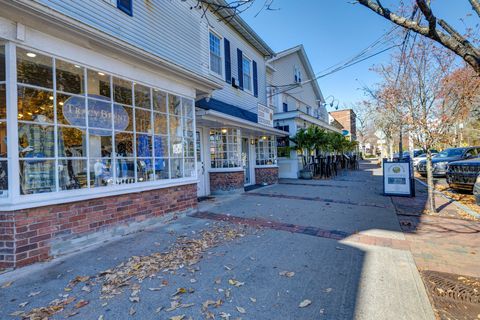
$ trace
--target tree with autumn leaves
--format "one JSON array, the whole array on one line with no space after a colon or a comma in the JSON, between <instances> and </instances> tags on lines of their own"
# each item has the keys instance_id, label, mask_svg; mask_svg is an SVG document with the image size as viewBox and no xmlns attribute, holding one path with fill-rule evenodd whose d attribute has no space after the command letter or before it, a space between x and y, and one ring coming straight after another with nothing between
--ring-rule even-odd
<instances>
[{"instance_id":1,"label":"tree with autumn leaves","mask_svg":"<svg viewBox=\"0 0 480 320\"><path fill-rule=\"evenodd\" d=\"M371 99L371 107L375 112L375 122L388 138L401 130L410 135L415 145L421 148L427 152L427 166L428 206L430 211L436 211L435 200L433 193L434 188L432 172L431 151L448 140L451 145L455 133L453 129L471 118L474 107L479 95L480 79L472 68L459 62L453 53L425 38L418 38L410 47L394 54L388 63L375 68L376 72L380 75L381 82L373 89L368 89Z\"/></svg>"}]
</instances>

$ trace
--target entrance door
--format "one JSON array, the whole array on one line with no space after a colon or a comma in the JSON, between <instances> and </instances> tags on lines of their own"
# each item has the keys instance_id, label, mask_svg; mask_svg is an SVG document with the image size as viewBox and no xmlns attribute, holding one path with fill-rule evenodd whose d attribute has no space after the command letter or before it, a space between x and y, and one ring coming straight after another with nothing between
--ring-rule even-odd
<instances>
[{"instance_id":1,"label":"entrance door","mask_svg":"<svg viewBox=\"0 0 480 320\"><path fill-rule=\"evenodd\" d=\"M202 197L207 196L205 173L205 164L203 148L203 132L201 128L198 128L196 132L196 150L197 172L197 177L198 181L197 186L197 196Z\"/></svg>"},{"instance_id":2,"label":"entrance door","mask_svg":"<svg viewBox=\"0 0 480 320\"><path fill-rule=\"evenodd\" d=\"M251 184L250 169L250 160L249 143L249 139L247 138L242 138L242 164L244 171L244 184L247 185Z\"/></svg>"}]
</instances>

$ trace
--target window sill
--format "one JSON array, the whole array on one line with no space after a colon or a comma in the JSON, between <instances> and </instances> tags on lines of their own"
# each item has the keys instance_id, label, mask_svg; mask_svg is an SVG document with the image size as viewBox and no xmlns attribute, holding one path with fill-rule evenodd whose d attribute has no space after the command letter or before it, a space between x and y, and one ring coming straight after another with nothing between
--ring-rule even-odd
<instances>
[{"instance_id":1,"label":"window sill","mask_svg":"<svg viewBox=\"0 0 480 320\"><path fill-rule=\"evenodd\" d=\"M209 169L208 173L213 172L211 173L222 172L237 172L244 171L244 169L240 167L236 167L234 168L213 168Z\"/></svg>"},{"instance_id":2,"label":"window sill","mask_svg":"<svg viewBox=\"0 0 480 320\"><path fill-rule=\"evenodd\" d=\"M260 168L258 169L267 168L278 168L278 165L255 165L255 168Z\"/></svg>"},{"instance_id":3,"label":"window sill","mask_svg":"<svg viewBox=\"0 0 480 320\"><path fill-rule=\"evenodd\" d=\"M213 71L209 68L209 74L214 77L225 82L227 81L224 78L223 74L219 74Z\"/></svg>"},{"instance_id":4,"label":"window sill","mask_svg":"<svg viewBox=\"0 0 480 320\"><path fill-rule=\"evenodd\" d=\"M180 179L148 182L132 185L122 185L107 187L102 187L90 189L76 190L56 192L21 196L14 201L0 204L0 211L9 211L32 208L69 203L73 202L82 201L100 198L148 191L158 189L160 189L197 183L197 178L182 178Z\"/></svg>"}]
</instances>

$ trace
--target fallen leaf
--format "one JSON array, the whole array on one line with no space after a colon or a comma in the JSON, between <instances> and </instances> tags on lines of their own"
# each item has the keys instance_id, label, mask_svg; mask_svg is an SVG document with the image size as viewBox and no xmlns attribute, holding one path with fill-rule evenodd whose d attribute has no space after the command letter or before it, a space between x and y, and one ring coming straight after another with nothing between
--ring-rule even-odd
<instances>
[{"instance_id":1,"label":"fallen leaf","mask_svg":"<svg viewBox=\"0 0 480 320\"><path fill-rule=\"evenodd\" d=\"M23 311L15 311L15 312L8 314L11 316L12 316L16 317L21 316L23 317L25 314L25 312Z\"/></svg>"},{"instance_id":2,"label":"fallen leaf","mask_svg":"<svg viewBox=\"0 0 480 320\"><path fill-rule=\"evenodd\" d=\"M89 301L83 300L78 301L75 305L75 309L76 308L78 309L83 307L89 304Z\"/></svg>"},{"instance_id":3,"label":"fallen leaf","mask_svg":"<svg viewBox=\"0 0 480 320\"><path fill-rule=\"evenodd\" d=\"M229 271L233 269L229 267L225 265L224 264L224 268Z\"/></svg>"},{"instance_id":4,"label":"fallen leaf","mask_svg":"<svg viewBox=\"0 0 480 320\"><path fill-rule=\"evenodd\" d=\"M230 284L237 287L243 286L246 283L233 279L229 279L229 284Z\"/></svg>"},{"instance_id":5,"label":"fallen leaf","mask_svg":"<svg viewBox=\"0 0 480 320\"><path fill-rule=\"evenodd\" d=\"M129 310L129 315L132 316L136 313L136 311L132 306Z\"/></svg>"},{"instance_id":6,"label":"fallen leaf","mask_svg":"<svg viewBox=\"0 0 480 320\"><path fill-rule=\"evenodd\" d=\"M20 302L19 307L23 308L24 307L28 304L30 303L27 301L22 303L21 304Z\"/></svg>"},{"instance_id":7,"label":"fallen leaf","mask_svg":"<svg viewBox=\"0 0 480 320\"><path fill-rule=\"evenodd\" d=\"M83 286L81 290L85 292L90 293L91 291L90 287L88 286Z\"/></svg>"},{"instance_id":8,"label":"fallen leaf","mask_svg":"<svg viewBox=\"0 0 480 320\"><path fill-rule=\"evenodd\" d=\"M229 320L231 316L229 313L222 312L219 314L222 319Z\"/></svg>"},{"instance_id":9,"label":"fallen leaf","mask_svg":"<svg viewBox=\"0 0 480 320\"><path fill-rule=\"evenodd\" d=\"M72 317L78 314L80 312L76 311L71 311L71 312L67 314L67 317Z\"/></svg>"},{"instance_id":10,"label":"fallen leaf","mask_svg":"<svg viewBox=\"0 0 480 320\"><path fill-rule=\"evenodd\" d=\"M2 284L1 288L6 288L10 287L13 283L13 281L8 281L10 282L6 282Z\"/></svg>"},{"instance_id":11,"label":"fallen leaf","mask_svg":"<svg viewBox=\"0 0 480 320\"><path fill-rule=\"evenodd\" d=\"M33 297L41 293L43 291L37 291L35 292L30 292L28 296L29 297Z\"/></svg>"},{"instance_id":12,"label":"fallen leaf","mask_svg":"<svg viewBox=\"0 0 480 320\"><path fill-rule=\"evenodd\" d=\"M196 304L192 303L187 303L189 304L181 304L180 308L181 307L184 308L188 308L193 306Z\"/></svg>"},{"instance_id":13,"label":"fallen leaf","mask_svg":"<svg viewBox=\"0 0 480 320\"><path fill-rule=\"evenodd\" d=\"M170 302L171 304L170 308L166 309L167 313L168 312L172 311L180 307L180 302L176 301L172 301Z\"/></svg>"},{"instance_id":14,"label":"fallen leaf","mask_svg":"<svg viewBox=\"0 0 480 320\"><path fill-rule=\"evenodd\" d=\"M299 304L300 309L301 308L303 308L308 306L313 302L307 299L304 300Z\"/></svg>"},{"instance_id":15,"label":"fallen leaf","mask_svg":"<svg viewBox=\"0 0 480 320\"><path fill-rule=\"evenodd\" d=\"M187 291L187 289L186 289L182 287L183 288L178 288L177 291L172 295L177 295L186 293Z\"/></svg>"},{"instance_id":16,"label":"fallen leaf","mask_svg":"<svg viewBox=\"0 0 480 320\"><path fill-rule=\"evenodd\" d=\"M175 316L168 318L171 320L181 320L185 318L185 315L177 315L179 316Z\"/></svg>"},{"instance_id":17,"label":"fallen leaf","mask_svg":"<svg viewBox=\"0 0 480 320\"><path fill-rule=\"evenodd\" d=\"M157 291L161 290L161 287L157 288L148 288L148 290L153 291Z\"/></svg>"},{"instance_id":18,"label":"fallen leaf","mask_svg":"<svg viewBox=\"0 0 480 320\"><path fill-rule=\"evenodd\" d=\"M237 311L240 313L245 314L246 312L247 311L243 308L238 306L236 306Z\"/></svg>"},{"instance_id":19,"label":"fallen leaf","mask_svg":"<svg viewBox=\"0 0 480 320\"><path fill-rule=\"evenodd\" d=\"M328 288L324 290L327 294L328 293L332 291L333 289L332 288Z\"/></svg>"},{"instance_id":20,"label":"fallen leaf","mask_svg":"<svg viewBox=\"0 0 480 320\"><path fill-rule=\"evenodd\" d=\"M254 303L256 303L257 299L256 301L256 298L250 297L250 300Z\"/></svg>"},{"instance_id":21,"label":"fallen leaf","mask_svg":"<svg viewBox=\"0 0 480 320\"><path fill-rule=\"evenodd\" d=\"M154 311L157 313L159 313L163 308L163 306L159 307Z\"/></svg>"},{"instance_id":22,"label":"fallen leaf","mask_svg":"<svg viewBox=\"0 0 480 320\"><path fill-rule=\"evenodd\" d=\"M287 277L293 277L295 274L295 272L289 271L281 271L283 272L279 272L279 275Z\"/></svg>"},{"instance_id":23,"label":"fallen leaf","mask_svg":"<svg viewBox=\"0 0 480 320\"><path fill-rule=\"evenodd\" d=\"M216 278L214 282L216 283L214 284L220 284L221 282L221 278Z\"/></svg>"},{"instance_id":24,"label":"fallen leaf","mask_svg":"<svg viewBox=\"0 0 480 320\"><path fill-rule=\"evenodd\" d=\"M140 300L140 298L136 296L132 297L129 297L129 299L131 302L138 303Z\"/></svg>"},{"instance_id":25,"label":"fallen leaf","mask_svg":"<svg viewBox=\"0 0 480 320\"><path fill-rule=\"evenodd\" d=\"M97 320L104 320L104 316L102 315L100 315Z\"/></svg>"}]
</instances>

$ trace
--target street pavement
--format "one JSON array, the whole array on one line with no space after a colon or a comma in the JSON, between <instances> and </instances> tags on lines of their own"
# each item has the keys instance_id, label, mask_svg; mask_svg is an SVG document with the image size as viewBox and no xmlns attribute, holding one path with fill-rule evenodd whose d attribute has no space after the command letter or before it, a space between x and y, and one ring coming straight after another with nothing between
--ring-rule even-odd
<instances>
[{"instance_id":1,"label":"street pavement","mask_svg":"<svg viewBox=\"0 0 480 320\"><path fill-rule=\"evenodd\" d=\"M390 197L383 196L380 171L369 163L363 163L359 171L348 171L331 180L282 180L279 184L253 190L248 193L201 202L198 211L177 218L168 223L83 252L37 266L0 275L0 319L14 319L10 314L20 314L52 305L61 307L47 309L53 319L63 319L70 315L74 319L216 319L435 319L428 297ZM219 235L217 239L194 243L206 230ZM157 270L153 267L156 263L163 265Z\"/></svg>"}]
</instances>

